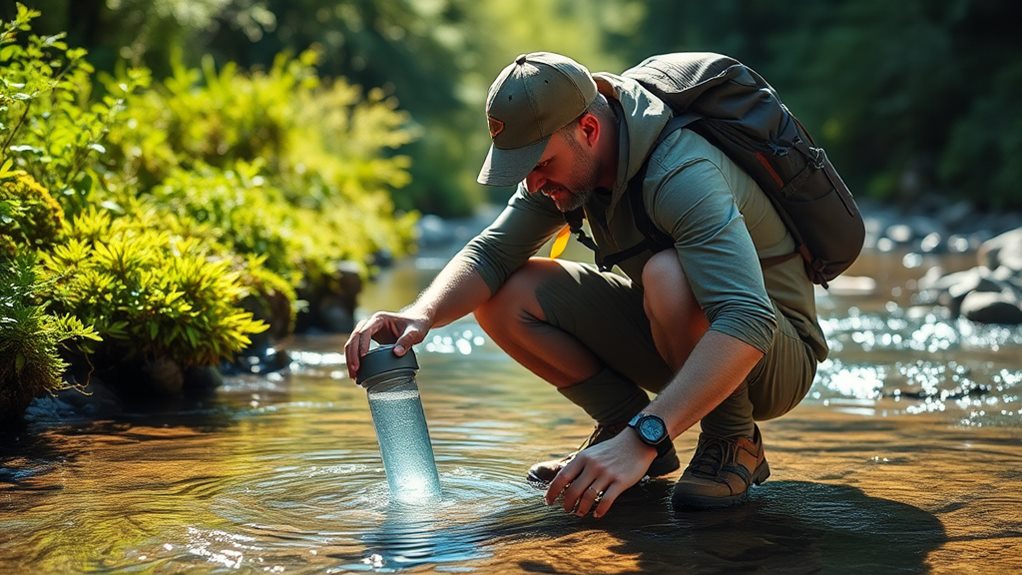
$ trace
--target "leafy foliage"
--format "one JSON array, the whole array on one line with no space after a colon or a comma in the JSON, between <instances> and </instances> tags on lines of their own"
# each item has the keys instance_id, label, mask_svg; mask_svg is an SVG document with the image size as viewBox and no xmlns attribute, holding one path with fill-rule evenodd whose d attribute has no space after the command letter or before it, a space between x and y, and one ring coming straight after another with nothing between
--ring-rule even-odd
<instances>
[{"instance_id":1,"label":"leafy foliage","mask_svg":"<svg viewBox=\"0 0 1022 575\"><path fill-rule=\"evenodd\" d=\"M332 276L340 261L352 261L364 267L375 252L406 253L411 242L414 214L395 218L389 191L408 183L408 157L388 153L408 142L412 136L405 128L406 116L378 90L366 95L343 81L320 82L312 66L318 56L308 51L295 59L280 56L269 71L242 76L232 64L216 71L208 59L202 73L176 65L174 75L156 89L137 93L127 99L125 122L112 127L108 138L114 173L125 182L134 182L170 211L190 214L199 224L206 224L213 239L240 253L266 255L265 265L297 287ZM123 194L114 198L122 204L128 201Z\"/></svg>"},{"instance_id":2,"label":"leafy foliage","mask_svg":"<svg viewBox=\"0 0 1022 575\"><path fill-rule=\"evenodd\" d=\"M27 266L28 257L38 261L36 272L18 271L21 283L0 284L6 330L0 334L0 359L14 367L0 373L0 406L17 410L13 400L53 387L67 366L53 350L68 338L95 340L83 348L100 367L154 360L185 366L213 365L234 357L274 323L268 337L284 337L294 329L298 288L326 292L352 261L365 273L377 251L399 254L409 249L414 213L395 218L390 192L408 183L409 158L394 152L413 138L406 115L380 90L365 92L341 80L322 81L316 73L317 52L276 56L266 70L244 71L231 62L219 67L207 57L198 69L185 65L171 44L165 71L157 81L147 67L115 63L97 81L84 49L69 47L62 31L48 36L32 33L39 12L18 4L10 17L0 22L0 252L0 265ZM217 0L201 7L210 18L230 3ZM10 375L48 383L23 388ZM124 1L124 9L148 9L150 3ZM182 6L169 1L153 9L162 19L168 6ZM77 4L65 12L81 14ZM155 38L149 29L138 37Z\"/></svg>"},{"instance_id":3,"label":"leafy foliage","mask_svg":"<svg viewBox=\"0 0 1022 575\"><path fill-rule=\"evenodd\" d=\"M96 350L100 362L117 362L134 359L170 358L184 366L213 365L223 358L232 357L250 343L249 336L263 331L268 327L238 305L247 294L229 260L212 257L208 248L194 238L179 238L148 224L145 219L113 218L105 211L91 208L71 220L65 230L66 241L41 254L45 294L55 309L71 312L94 327L104 340L104 346Z\"/></svg>"},{"instance_id":4,"label":"leafy foliage","mask_svg":"<svg viewBox=\"0 0 1022 575\"><path fill-rule=\"evenodd\" d=\"M30 22L40 14L19 4L15 19L0 23L0 66L4 71L0 86L0 164L13 159L13 165L27 172L52 193L69 213L75 213L86 205L97 178L93 160L106 150L101 142L109 125L116 121L122 109L123 95L135 89L144 78L121 83L100 100L90 103L92 66L85 60L86 50L67 46L63 33L45 36L30 33Z\"/></svg>"},{"instance_id":5,"label":"leafy foliage","mask_svg":"<svg viewBox=\"0 0 1022 575\"><path fill-rule=\"evenodd\" d=\"M651 54L679 50L717 51L733 55L763 73L826 148L856 192L910 203L922 194L969 197L990 207L1022 207L1014 136L1021 114L1014 105L1016 60L1022 48L1017 23L1022 17L1022 4L1008 0L922 0L828 3L799 0L782 4L760 0L609 0L584 4L567 0L529 0L513 3L490 0L350 0L342 3L306 0L203 1L178 0L93 3L35 0L63 17L80 38L105 55L122 51L166 76L177 49L181 60L195 67L206 53L247 66L270 67L277 53L321 46L323 58L317 65L323 75L344 75L356 83L395 95L410 113L421 137L401 150L414 158L409 185L390 192L397 206L447 214L465 214L483 197L473 180L488 143L481 108L489 82L517 53L549 49L572 55L592 69L618 71Z\"/></svg>"},{"instance_id":6,"label":"leafy foliage","mask_svg":"<svg viewBox=\"0 0 1022 575\"><path fill-rule=\"evenodd\" d=\"M33 397L46 392L52 393L76 385L65 381L64 375L69 365L61 355L62 350L84 344L100 342L100 338L96 332L71 314L56 315L48 313L37 292L41 288L35 277L35 261L32 253L9 259L0 259L0 283L4 288L0 293L0 422L17 416Z\"/></svg>"},{"instance_id":7,"label":"leafy foliage","mask_svg":"<svg viewBox=\"0 0 1022 575\"><path fill-rule=\"evenodd\" d=\"M7 171L12 161L8 160L0 169L0 258L12 257L18 253L18 245L27 247L31 250L47 246L55 241L64 223L64 214L62 208L42 186L26 173L21 171Z\"/></svg>"}]
</instances>

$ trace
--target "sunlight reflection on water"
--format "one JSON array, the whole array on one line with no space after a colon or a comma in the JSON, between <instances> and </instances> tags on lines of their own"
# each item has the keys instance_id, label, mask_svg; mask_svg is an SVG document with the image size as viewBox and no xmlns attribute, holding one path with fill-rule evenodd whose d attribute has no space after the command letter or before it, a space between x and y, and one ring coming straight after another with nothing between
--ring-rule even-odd
<instances>
[{"instance_id":1,"label":"sunlight reflection on water","mask_svg":"<svg viewBox=\"0 0 1022 575\"><path fill-rule=\"evenodd\" d=\"M160 407L131 407L112 419L38 422L30 432L6 442L0 468L0 533L0 562L10 572L278 572L317 573L430 571L608 573L740 572L959 572L964 565L981 565L993 572L1022 572L1017 545L1022 474L1022 329L980 325L952 318L943 310L887 301L889 293L900 293L903 279L881 279L870 290L821 296L822 326L833 347L805 401L788 416L762 425L774 476L754 492L750 505L710 514L676 514L669 505L673 477L647 483L627 493L603 521L580 520L542 502L542 493L522 480L530 464L572 449L592 430L587 416L500 351L471 318L435 331L420 346L419 382L444 498L427 506L392 503L364 392L347 377L342 336L297 337L288 350L293 361L288 374L232 377L211 397ZM368 300L388 292L387 309L399 307L432 276L427 264L396 270L366 294ZM676 443L683 460L694 446L695 433L685 433Z\"/></svg>"}]
</instances>

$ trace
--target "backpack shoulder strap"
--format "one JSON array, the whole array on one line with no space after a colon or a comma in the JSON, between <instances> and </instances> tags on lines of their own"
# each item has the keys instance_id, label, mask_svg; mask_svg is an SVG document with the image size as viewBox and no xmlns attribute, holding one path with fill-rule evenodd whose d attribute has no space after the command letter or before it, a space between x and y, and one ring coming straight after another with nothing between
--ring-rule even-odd
<instances>
[{"instance_id":1,"label":"backpack shoulder strap","mask_svg":"<svg viewBox=\"0 0 1022 575\"><path fill-rule=\"evenodd\" d=\"M608 269L646 250L654 253L673 246L674 242L673 238L658 228L650 217L643 201L643 187L648 167L649 159L652 154L670 134L687 127L701 118L696 114L684 114L673 118L664 127L651 147L650 152L638 171L628 182L626 191L634 223L644 237L643 241L629 248L603 257L603 263Z\"/></svg>"}]
</instances>

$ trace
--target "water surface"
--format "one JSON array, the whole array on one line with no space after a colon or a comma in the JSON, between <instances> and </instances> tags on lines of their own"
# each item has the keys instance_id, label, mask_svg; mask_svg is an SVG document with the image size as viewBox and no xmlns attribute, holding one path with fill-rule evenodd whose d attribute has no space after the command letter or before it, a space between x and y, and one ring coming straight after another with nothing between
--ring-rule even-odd
<instances>
[{"instance_id":1,"label":"water surface","mask_svg":"<svg viewBox=\"0 0 1022 575\"><path fill-rule=\"evenodd\" d=\"M391 504L364 392L346 378L340 336L298 338L291 345L295 362L289 375L233 378L209 397L160 406L129 405L112 417L46 417L53 409L42 401L27 432L5 436L0 458L0 568L11 573L117 572L304 573L393 572L564 573L726 573L757 570L786 573L1022 572L1022 330L952 320L940 309L913 306L912 282L936 261L907 264L901 255L868 253L852 272L877 279L820 294L821 317L834 349L805 402L785 417L762 425L773 475L744 506L719 512L675 513L669 503L673 475L633 488L603 520L579 519L542 504L542 493L522 480L528 465L573 447L591 431L584 414L499 351L470 318L437 331L419 347L419 380L444 494L441 504ZM401 307L430 279L445 257L403 261L364 295L365 309ZM686 433L677 442L683 460L689 457L696 433ZM953 268L972 262L945 257L940 263Z\"/></svg>"}]
</instances>

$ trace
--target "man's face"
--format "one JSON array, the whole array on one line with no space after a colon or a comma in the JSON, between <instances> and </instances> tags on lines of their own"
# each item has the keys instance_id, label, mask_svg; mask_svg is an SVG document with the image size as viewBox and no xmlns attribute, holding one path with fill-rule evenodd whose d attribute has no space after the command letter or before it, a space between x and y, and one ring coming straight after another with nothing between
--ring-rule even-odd
<instances>
[{"instance_id":1,"label":"man's face","mask_svg":"<svg viewBox=\"0 0 1022 575\"><path fill-rule=\"evenodd\" d=\"M529 193L542 193L552 199L559 211L566 212L583 206L595 189L598 177L598 168L595 151L582 140L578 130L571 130L567 132L559 131L552 136L537 165L527 176L525 182Z\"/></svg>"}]
</instances>

